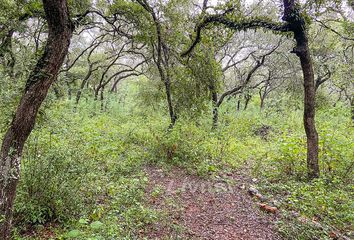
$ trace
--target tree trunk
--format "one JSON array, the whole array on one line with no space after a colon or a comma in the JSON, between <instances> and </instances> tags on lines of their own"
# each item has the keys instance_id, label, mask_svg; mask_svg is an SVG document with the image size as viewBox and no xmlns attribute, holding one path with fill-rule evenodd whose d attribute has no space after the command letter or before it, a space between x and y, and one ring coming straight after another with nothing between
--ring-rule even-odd
<instances>
[{"instance_id":1,"label":"tree trunk","mask_svg":"<svg viewBox=\"0 0 354 240\"><path fill-rule=\"evenodd\" d=\"M269 92L267 92L267 88L263 90L265 91L262 93L261 89L260 92L260 111L262 111L264 109L265 105L265 100L267 97Z\"/></svg>"},{"instance_id":2,"label":"tree trunk","mask_svg":"<svg viewBox=\"0 0 354 240\"><path fill-rule=\"evenodd\" d=\"M211 94L212 99L213 123L212 128L215 129L217 128L218 124L218 98L216 90L214 84L213 84L209 86L209 87Z\"/></svg>"},{"instance_id":3,"label":"tree trunk","mask_svg":"<svg viewBox=\"0 0 354 240\"><path fill-rule=\"evenodd\" d=\"M262 111L264 109L265 105L265 100L270 92L269 85L269 83L271 76L270 74L269 77L267 81L265 86L259 90L260 102L260 111Z\"/></svg>"},{"instance_id":4,"label":"tree trunk","mask_svg":"<svg viewBox=\"0 0 354 240\"><path fill-rule=\"evenodd\" d=\"M58 100L62 97L61 96L59 89L55 86L53 86L53 90L55 95Z\"/></svg>"},{"instance_id":5,"label":"tree trunk","mask_svg":"<svg viewBox=\"0 0 354 240\"><path fill-rule=\"evenodd\" d=\"M265 99L264 96L261 96L261 97L260 101L261 99L260 106L260 107L261 112L264 108Z\"/></svg>"},{"instance_id":6,"label":"tree trunk","mask_svg":"<svg viewBox=\"0 0 354 240\"><path fill-rule=\"evenodd\" d=\"M115 84L114 83L111 89L112 94L113 93L117 93L117 85Z\"/></svg>"},{"instance_id":7,"label":"tree trunk","mask_svg":"<svg viewBox=\"0 0 354 240\"><path fill-rule=\"evenodd\" d=\"M318 158L318 134L315 125L315 85L313 65L308 44L308 39L305 21L298 8L294 0L284 0L284 13L283 20L289 23L291 29L294 34L294 37L296 41L296 46L293 51L300 59L304 81L304 126L307 138L307 159L308 177L311 179L319 177L320 174Z\"/></svg>"},{"instance_id":8,"label":"tree trunk","mask_svg":"<svg viewBox=\"0 0 354 240\"><path fill-rule=\"evenodd\" d=\"M171 122L169 128L172 129L175 124L177 119L177 115L175 111L173 106L171 86L171 80L169 72L169 62L168 49L162 37L161 24L156 14L151 6L144 0L136 0L151 16L154 22L156 30L157 43L156 50L156 56L154 56L154 61L159 71L160 77L164 84L166 93L166 97L168 105L169 113Z\"/></svg>"},{"instance_id":9,"label":"tree trunk","mask_svg":"<svg viewBox=\"0 0 354 240\"><path fill-rule=\"evenodd\" d=\"M300 55L300 59L304 77L304 125L306 133L307 139L307 157L308 175L310 179L317 178L320 174L318 158L318 135L315 124L315 94L314 77L313 68L308 46L306 41L306 51Z\"/></svg>"},{"instance_id":10,"label":"tree trunk","mask_svg":"<svg viewBox=\"0 0 354 240\"><path fill-rule=\"evenodd\" d=\"M252 97L250 94L246 94L245 97L245 103L244 110L247 110L249 103Z\"/></svg>"},{"instance_id":11,"label":"tree trunk","mask_svg":"<svg viewBox=\"0 0 354 240\"><path fill-rule=\"evenodd\" d=\"M67 89L68 87L67 91L68 97L69 102L72 98L72 90L70 85L67 81L66 85L67 83Z\"/></svg>"},{"instance_id":12,"label":"tree trunk","mask_svg":"<svg viewBox=\"0 0 354 240\"><path fill-rule=\"evenodd\" d=\"M169 112L170 118L171 123L169 128L173 128L174 124L175 125L177 118L175 114L172 101L171 92L170 80L165 78L167 77L163 75L165 74L162 74L161 77L166 79L163 80L164 82L166 94L166 97L168 105Z\"/></svg>"},{"instance_id":13,"label":"tree trunk","mask_svg":"<svg viewBox=\"0 0 354 240\"><path fill-rule=\"evenodd\" d=\"M78 105L81 98L81 96L83 88L80 88L77 93L76 95L75 104Z\"/></svg>"},{"instance_id":14,"label":"tree trunk","mask_svg":"<svg viewBox=\"0 0 354 240\"><path fill-rule=\"evenodd\" d=\"M94 70L92 69L93 67L94 66L90 63L88 72L87 73L85 77L82 81L80 87L80 88L77 93L76 96L76 104L77 106L79 102L82 94L82 92L85 87L85 86L88 82L88 81Z\"/></svg>"},{"instance_id":15,"label":"tree trunk","mask_svg":"<svg viewBox=\"0 0 354 240\"><path fill-rule=\"evenodd\" d=\"M98 100L98 96L100 91L100 85L96 88L94 88L94 101L97 101Z\"/></svg>"},{"instance_id":16,"label":"tree trunk","mask_svg":"<svg viewBox=\"0 0 354 240\"><path fill-rule=\"evenodd\" d=\"M354 97L352 97L350 101L351 113L351 118L354 123Z\"/></svg>"},{"instance_id":17,"label":"tree trunk","mask_svg":"<svg viewBox=\"0 0 354 240\"><path fill-rule=\"evenodd\" d=\"M104 112L105 108L104 110L104 86L101 88L100 95L101 108L101 112Z\"/></svg>"},{"instance_id":18,"label":"tree trunk","mask_svg":"<svg viewBox=\"0 0 354 240\"><path fill-rule=\"evenodd\" d=\"M49 88L57 77L59 70L63 63L64 59L67 54L70 41L74 27L70 20L66 0L43 0L43 4L48 25L48 37L46 46L43 54L27 81L25 91L21 99L11 124L5 135L1 148L0 179L0 239L6 240L10 239L11 231L11 226L16 189L20 175L20 165L22 153L25 142L33 129L38 111L48 92Z\"/></svg>"},{"instance_id":19,"label":"tree trunk","mask_svg":"<svg viewBox=\"0 0 354 240\"><path fill-rule=\"evenodd\" d=\"M167 47L164 44L161 34L161 27L159 22L154 17L155 21L156 27L157 28L158 38L157 63L158 70L160 74L161 79L164 83L165 87L166 95L168 106L170 118L170 124L169 128L172 129L176 123L177 117L175 110L173 106L172 95L171 84L171 80L169 70L169 60ZM164 61L162 60L164 55Z\"/></svg>"}]
</instances>

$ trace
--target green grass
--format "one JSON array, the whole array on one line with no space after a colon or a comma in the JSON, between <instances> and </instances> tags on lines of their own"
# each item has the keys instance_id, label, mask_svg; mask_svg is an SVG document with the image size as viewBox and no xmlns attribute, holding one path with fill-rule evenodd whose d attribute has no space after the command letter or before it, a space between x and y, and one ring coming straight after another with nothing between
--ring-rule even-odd
<instances>
[{"instance_id":1,"label":"green grass","mask_svg":"<svg viewBox=\"0 0 354 240\"><path fill-rule=\"evenodd\" d=\"M354 215L353 192L353 164L354 134L349 109L341 107L318 111L317 119L320 142L321 178L309 183L306 178L306 157L305 138L302 122L301 110L290 111L281 109L277 112L269 109L261 113L254 103L247 111L235 112L231 102L222 109L219 128L211 132L211 116L207 112L201 117L192 119L182 116L173 130L168 131L168 117L159 107L154 111L147 107L142 107L129 103L115 103L113 96L106 112L100 113L99 104L92 101L84 102L74 112L72 102L51 102L40 116L35 129L27 142L22 165L22 177L19 185L15 209L16 239L40 239L41 234L49 231L59 239L136 239L149 224L161 220L165 214L152 209L148 206L145 194L148 179L143 170L145 164L182 167L191 173L206 177L224 171L232 171L247 166L251 174L259 179L258 188L266 195L278 201L284 217L279 222L279 229L285 239L326 239L330 230L334 228L347 233L353 230ZM296 211L300 216L320 222L325 228L320 230L310 224L303 224L290 215L290 211ZM265 126L271 126L265 137L257 133ZM157 188L152 194L159 194ZM32 229L36 234L31 236ZM3 124L0 129L5 129Z\"/></svg>"}]
</instances>

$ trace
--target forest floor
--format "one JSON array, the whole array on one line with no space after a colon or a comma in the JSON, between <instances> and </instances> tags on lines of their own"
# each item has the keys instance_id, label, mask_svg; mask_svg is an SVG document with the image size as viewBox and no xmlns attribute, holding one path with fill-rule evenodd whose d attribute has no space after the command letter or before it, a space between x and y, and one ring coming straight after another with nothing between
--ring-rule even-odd
<instances>
[{"instance_id":1,"label":"forest floor","mask_svg":"<svg viewBox=\"0 0 354 240\"><path fill-rule=\"evenodd\" d=\"M253 181L242 174L230 174L222 176L217 176L211 179L206 179L191 175L178 168L167 170L155 167L147 167L146 172L149 177L149 182L147 193L150 198L149 202L153 208L166 213L165 220L161 222L151 225L146 232L142 233L143 236L152 239L220 239L224 240L231 239L235 240L240 239L244 240L249 239L255 240L258 239L281 239L275 229L275 223L278 216L273 213L266 213L260 210L256 202L252 199L247 190Z\"/></svg>"}]
</instances>

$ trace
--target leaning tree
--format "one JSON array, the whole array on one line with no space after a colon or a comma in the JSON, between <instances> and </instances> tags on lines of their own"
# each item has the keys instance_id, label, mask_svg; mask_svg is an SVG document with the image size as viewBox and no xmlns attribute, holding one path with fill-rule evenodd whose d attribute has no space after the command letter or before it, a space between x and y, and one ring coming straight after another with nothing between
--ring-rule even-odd
<instances>
[{"instance_id":1,"label":"leaning tree","mask_svg":"<svg viewBox=\"0 0 354 240\"><path fill-rule=\"evenodd\" d=\"M46 97L49 89L57 75L67 54L71 39L74 29L74 25L69 16L69 12L66 0L43 0L43 5L48 28L48 36L46 45L43 53L26 82L25 90L19 103L11 124L6 133L2 143L0 155L1 159L0 166L0 238L5 240L10 238L10 234L13 211L13 206L16 193L16 189L20 176L20 170L21 158L24 145L34 126L37 114L42 103Z\"/></svg>"}]
</instances>

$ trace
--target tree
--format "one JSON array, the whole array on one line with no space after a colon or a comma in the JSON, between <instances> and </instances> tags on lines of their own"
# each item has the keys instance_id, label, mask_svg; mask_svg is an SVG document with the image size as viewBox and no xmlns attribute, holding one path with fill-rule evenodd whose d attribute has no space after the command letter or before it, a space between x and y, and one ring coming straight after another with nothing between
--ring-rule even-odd
<instances>
[{"instance_id":1,"label":"tree","mask_svg":"<svg viewBox=\"0 0 354 240\"><path fill-rule=\"evenodd\" d=\"M317 178L320 174L318 158L318 135L315 124L315 86L313 65L309 47L308 32L308 23L305 18L300 6L295 0L283 0L283 15L282 20L286 23L281 23L275 22L269 19L258 17L251 18L237 15L233 16L232 13L235 12L233 8L229 8L224 13L206 16L196 27L196 35L195 39L191 45L181 56L185 56L189 54L201 40L201 31L209 25L212 24L221 24L236 31L262 28L277 32L292 32L296 45L292 52L296 54L300 60L303 74L304 92L304 124L307 140L307 166L309 179Z\"/></svg>"},{"instance_id":2,"label":"tree","mask_svg":"<svg viewBox=\"0 0 354 240\"><path fill-rule=\"evenodd\" d=\"M267 57L274 53L277 48L279 47L280 43L279 41L278 45L266 53L258 57L254 57L254 52L252 52L245 58L230 65L229 64L225 67L223 69L224 73L229 67L236 67L238 63L239 63L249 58L251 55L254 59L255 64L254 65L246 74L245 73L246 77L242 82L242 83L225 92L222 94L217 102L216 107L219 108L225 99L227 97L241 93L248 87L252 88L256 88L260 83L254 84L256 85L251 87L247 85L249 85L254 74L263 66L264 66L266 58ZM251 95L247 94L245 96L246 100L245 109L246 109L251 98Z\"/></svg>"},{"instance_id":3,"label":"tree","mask_svg":"<svg viewBox=\"0 0 354 240\"><path fill-rule=\"evenodd\" d=\"M161 23L160 19L158 19L158 16L154 9L152 8L146 0L136 0L151 16L156 33L155 39L152 40L153 55L153 59L156 65L161 79L164 84L165 88L166 98L168 105L169 112L171 124L170 122L170 128L172 128L176 122L177 118L177 115L173 106L172 97L171 85L170 66L170 62L169 49L162 35L163 35Z\"/></svg>"},{"instance_id":4,"label":"tree","mask_svg":"<svg viewBox=\"0 0 354 240\"><path fill-rule=\"evenodd\" d=\"M5 240L10 238L13 206L16 193L16 189L20 176L21 157L24 145L34 126L38 111L58 73L61 67L69 47L72 34L74 30L74 25L70 18L66 0L43 0L43 5L48 27L48 37L44 52L27 80L25 89L11 124L7 131L3 140L0 154L1 158L0 167L0 238Z\"/></svg>"}]
</instances>

